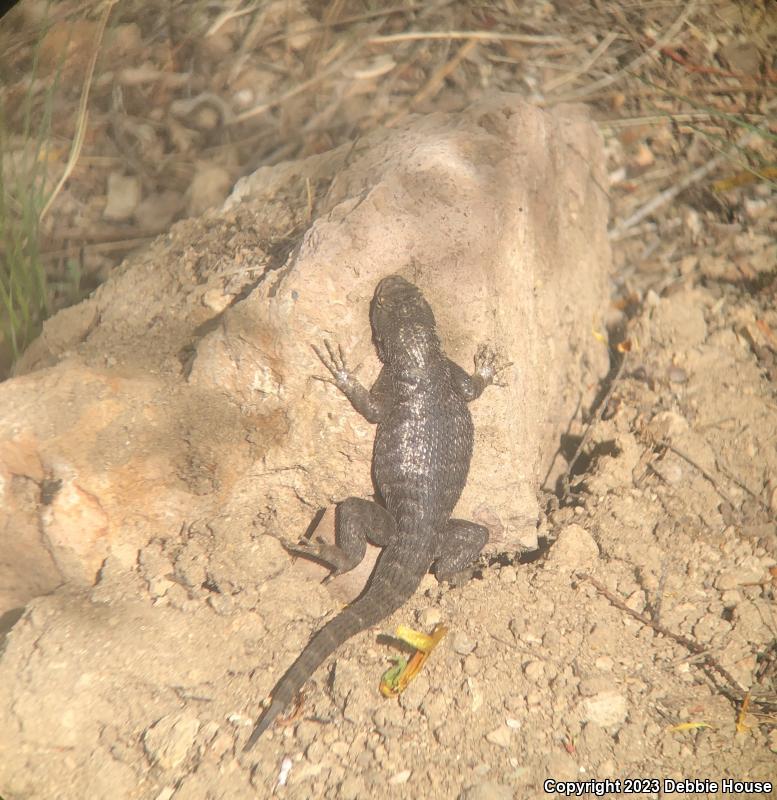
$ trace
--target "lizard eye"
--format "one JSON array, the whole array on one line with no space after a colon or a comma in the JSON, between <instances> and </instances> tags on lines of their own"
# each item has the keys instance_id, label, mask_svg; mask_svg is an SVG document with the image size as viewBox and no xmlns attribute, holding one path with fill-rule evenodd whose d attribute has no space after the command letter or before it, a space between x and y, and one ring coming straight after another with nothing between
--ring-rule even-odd
<instances>
[{"instance_id":1,"label":"lizard eye","mask_svg":"<svg viewBox=\"0 0 777 800\"><path fill-rule=\"evenodd\" d=\"M376 305L381 308L384 304L384 298L380 296L379 295L376 299Z\"/></svg>"}]
</instances>

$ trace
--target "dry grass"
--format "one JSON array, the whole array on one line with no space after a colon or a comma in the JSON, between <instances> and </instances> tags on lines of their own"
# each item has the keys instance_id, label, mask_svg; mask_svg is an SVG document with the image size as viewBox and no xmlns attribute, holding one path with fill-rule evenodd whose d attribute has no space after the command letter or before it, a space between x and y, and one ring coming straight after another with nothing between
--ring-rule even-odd
<instances>
[{"instance_id":1,"label":"dry grass","mask_svg":"<svg viewBox=\"0 0 777 800\"><path fill-rule=\"evenodd\" d=\"M31 88L43 96L46 73L66 49L67 55L60 88L52 106L51 147L62 184L41 232L40 250L55 284L75 258L86 290L100 282L135 243L141 245L162 229L147 204L166 198L169 222L193 210L193 180L205 165L219 167L231 181L262 166L326 150L377 127L397 124L410 113L460 109L485 91L515 91L541 107L582 100L590 105L605 134L610 163L614 234L624 290L642 292L677 272L677 264L702 244L708 228L738 220L748 228L774 232L774 216L747 211L772 198L775 157L774 97L777 78L777 7L772 2L570 2L402 3L375 9L362 0L243 2L239 4L167 1L97 5L66 1L54 5L55 25L42 31L39 0L24 0L0 25L6 127L10 135L22 132L16 101L30 83L30 43L40 42L42 78ZM120 219L103 219L109 174L135 178L145 206ZM639 282L640 266L659 258L664 272ZM94 41L102 41L95 66L88 63ZM683 221L689 215L699 217L691 231ZM110 21L104 36L99 31L109 9ZM54 308L68 300L54 296Z\"/></svg>"}]
</instances>

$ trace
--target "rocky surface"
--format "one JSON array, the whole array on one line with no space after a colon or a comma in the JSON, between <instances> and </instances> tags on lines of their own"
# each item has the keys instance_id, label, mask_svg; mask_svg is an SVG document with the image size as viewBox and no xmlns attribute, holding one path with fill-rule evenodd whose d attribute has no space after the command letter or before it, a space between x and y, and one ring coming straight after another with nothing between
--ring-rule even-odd
<instances>
[{"instance_id":1,"label":"rocky surface","mask_svg":"<svg viewBox=\"0 0 777 800\"><path fill-rule=\"evenodd\" d=\"M592 285L563 293L566 315L544 317L542 304L526 301L520 316L510 312L519 298L504 288L517 265L586 265L582 244L559 263L556 251L513 250L492 236L471 233L499 217L459 220L458 252L425 250L419 228L438 229L396 209L403 190L459 215L459 203L448 210L439 171L455 163L455 191L479 194L477 175L439 154L442 144L433 141L437 195L390 171L392 191L378 192L385 227L401 219L409 239L388 238L369 264L382 231L359 216L372 207L370 182L357 200L335 200L312 226L280 200L242 202L221 215L182 225L64 321L55 318L16 378L5 385L4 420L33 406L39 415L32 430L15 429L3 442L4 488L19 536L47 535L51 579L66 573L69 585L29 602L5 639L0 664L0 792L6 800L92 798L387 797L474 798L545 797L543 781L637 777L773 779L777 745L774 734L775 650L775 513L777 404L773 384L747 333L758 319L775 326L774 312L741 287L689 284L650 299L638 319L623 323L632 348L603 418L593 425L569 503L541 520L538 532L550 547L545 557L521 563L517 539L495 539L499 553L463 588L449 589L428 578L410 602L376 631L391 634L399 623L425 629L442 621L451 631L398 700L382 699L376 687L396 650L367 632L351 640L310 683L297 718L272 730L248 756L240 752L264 695L337 602L311 566L290 559L276 537L301 532L317 508L346 493L368 491L369 432L327 387L308 379L315 366L306 344L320 334L340 338L370 375L366 301L378 272L391 271L415 254L413 271L439 308L443 337L463 363L482 335L501 341L517 365L503 396L477 406L478 456L462 513L476 518L483 503L521 517L526 488L551 457L580 396L596 388L595 376L576 372L585 352L597 363L591 313L581 311ZM736 726L739 707L711 682L687 648L628 615L581 576L584 571L630 608L707 649L754 700ZM71 517L88 536L81 552L53 536ZM526 242L545 228L514 213L503 224ZM514 437L528 435L536 461L513 462ZM529 182L514 190L524 199L547 206L546 188ZM351 197L353 188L337 169L329 195ZM296 225L307 232L296 250L279 236ZM277 333L293 318L306 334L289 342ZM541 221L557 238L562 219L549 211ZM309 446L282 458L283 448L307 438ZM38 401L44 391L60 403L49 412ZM532 138L523 138L514 158L526 158ZM509 194L507 210L530 207ZM354 260L337 260L350 239ZM278 189L266 175L260 183L277 197ZM95 586L83 565L98 564ZM592 206L580 205L580 232ZM471 309L460 301L479 286ZM419 121L422 130L446 120ZM303 169L323 169L320 157ZM454 129L466 134L469 116Z\"/></svg>"},{"instance_id":2,"label":"rocky surface","mask_svg":"<svg viewBox=\"0 0 777 800\"><path fill-rule=\"evenodd\" d=\"M16 549L0 559L0 610L23 606L30 598L63 582L91 586L108 555L132 569L140 549L153 538L176 538L191 525L294 539L306 530L317 511L348 495L369 495L372 430L328 385L312 378L322 370L310 345L326 338L341 343L367 383L378 374L367 314L374 286L384 275L399 271L420 285L436 311L447 352L469 369L477 344L490 340L515 364L504 386L488 401L473 405L479 440L459 514L490 527L492 550L536 546L537 492L562 426L607 367L606 349L590 335L591 321L604 315L609 264L601 144L597 131L578 108L547 114L502 94L459 115L435 114L301 163L268 168L241 182L226 210L180 224L82 303L53 317L17 366L17 376L0 387L0 473L4 477L0 540Z\"/></svg>"}]
</instances>

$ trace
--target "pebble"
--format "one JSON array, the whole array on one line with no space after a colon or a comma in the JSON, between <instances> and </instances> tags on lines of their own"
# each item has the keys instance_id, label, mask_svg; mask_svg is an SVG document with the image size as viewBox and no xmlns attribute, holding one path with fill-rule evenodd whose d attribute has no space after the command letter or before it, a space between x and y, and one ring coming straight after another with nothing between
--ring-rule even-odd
<instances>
[{"instance_id":1,"label":"pebble","mask_svg":"<svg viewBox=\"0 0 777 800\"><path fill-rule=\"evenodd\" d=\"M505 725L501 725L490 732L485 736L486 740L491 744L504 748L508 748L510 746L512 734L511 730Z\"/></svg>"},{"instance_id":2,"label":"pebble","mask_svg":"<svg viewBox=\"0 0 777 800\"><path fill-rule=\"evenodd\" d=\"M622 724L626 719L628 711L628 705L625 697L616 691L603 691L584 700L582 704L582 716L585 721L604 727L609 727Z\"/></svg>"},{"instance_id":3,"label":"pebble","mask_svg":"<svg viewBox=\"0 0 777 800\"><path fill-rule=\"evenodd\" d=\"M166 715L146 730L143 736L144 747L150 759L164 769L173 769L181 764L185 759L190 748L193 744L200 726L200 721L189 713Z\"/></svg>"},{"instance_id":4,"label":"pebble","mask_svg":"<svg viewBox=\"0 0 777 800\"><path fill-rule=\"evenodd\" d=\"M454 651L455 652L460 655L468 655L473 652L476 646L476 642L469 637L464 631L457 631L451 639L451 645Z\"/></svg>"},{"instance_id":5,"label":"pebble","mask_svg":"<svg viewBox=\"0 0 777 800\"><path fill-rule=\"evenodd\" d=\"M391 785L401 785L407 783L410 778L411 774L411 770L406 769L394 774L393 776L389 778L388 783Z\"/></svg>"},{"instance_id":6,"label":"pebble","mask_svg":"<svg viewBox=\"0 0 777 800\"><path fill-rule=\"evenodd\" d=\"M739 591L732 589L723 591L721 599L724 608L734 608L742 601L742 597Z\"/></svg>"},{"instance_id":7,"label":"pebble","mask_svg":"<svg viewBox=\"0 0 777 800\"><path fill-rule=\"evenodd\" d=\"M746 567L738 567L720 573L715 580L715 587L721 591L725 591L735 589L740 585L758 583L764 578L762 570Z\"/></svg>"},{"instance_id":8,"label":"pebble","mask_svg":"<svg viewBox=\"0 0 777 800\"><path fill-rule=\"evenodd\" d=\"M562 529L555 543L550 550L547 561L548 566L561 570L571 571L594 564L599 559L599 549L591 534L578 524L571 524Z\"/></svg>"},{"instance_id":9,"label":"pebble","mask_svg":"<svg viewBox=\"0 0 777 800\"><path fill-rule=\"evenodd\" d=\"M425 629L431 629L436 625L440 623L442 616L438 608L430 607L424 609L419 613L418 618L419 624Z\"/></svg>"},{"instance_id":10,"label":"pebble","mask_svg":"<svg viewBox=\"0 0 777 800\"><path fill-rule=\"evenodd\" d=\"M596 658L594 663L596 668L600 671L605 672L611 672L614 668L614 662L612 658L608 656L600 656Z\"/></svg>"},{"instance_id":11,"label":"pebble","mask_svg":"<svg viewBox=\"0 0 777 800\"><path fill-rule=\"evenodd\" d=\"M515 567L509 565L502 568L499 572L499 578L500 582L507 584L511 584L517 582L517 573Z\"/></svg>"},{"instance_id":12,"label":"pebble","mask_svg":"<svg viewBox=\"0 0 777 800\"><path fill-rule=\"evenodd\" d=\"M670 461L660 466L660 473L663 478L669 485L676 486L683 482L684 472L682 466L675 461Z\"/></svg>"},{"instance_id":13,"label":"pebble","mask_svg":"<svg viewBox=\"0 0 777 800\"><path fill-rule=\"evenodd\" d=\"M536 690L533 690L528 692L526 696L526 700L527 706L531 707L535 706L539 706L543 704L543 697L542 693Z\"/></svg>"},{"instance_id":14,"label":"pebble","mask_svg":"<svg viewBox=\"0 0 777 800\"><path fill-rule=\"evenodd\" d=\"M473 653L465 657L463 665L463 670L466 675L473 676L479 673L481 668L481 659L474 655Z\"/></svg>"},{"instance_id":15,"label":"pebble","mask_svg":"<svg viewBox=\"0 0 777 800\"><path fill-rule=\"evenodd\" d=\"M540 661L529 661L524 668L524 673L527 679L533 682L539 681L542 677L545 671L545 665Z\"/></svg>"}]
</instances>

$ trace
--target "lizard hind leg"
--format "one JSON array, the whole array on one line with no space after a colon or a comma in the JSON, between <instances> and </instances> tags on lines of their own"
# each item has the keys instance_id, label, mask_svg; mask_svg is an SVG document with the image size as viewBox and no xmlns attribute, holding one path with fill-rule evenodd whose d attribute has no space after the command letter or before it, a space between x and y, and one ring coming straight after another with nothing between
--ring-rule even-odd
<instances>
[{"instance_id":1,"label":"lizard hind leg","mask_svg":"<svg viewBox=\"0 0 777 800\"><path fill-rule=\"evenodd\" d=\"M374 502L362 498L350 497L338 504L335 517L335 545L324 542L305 543L289 548L292 552L319 560L331 567L333 576L341 574L355 568L365 557L367 541L384 548L396 534L396 526L393 518L385 508Z\"/></svg>"},{"instance_id":2,"label":"lizard hind leg","mask_svg":"<svg viewBox=\"0 0 777 800\"><path fill-rule=\"evenodd\" d=\"M469 521L458 519L451 519L444 530L440 548L434 563L434 572L439 582L444 581L458 585L466 581L471 575L471 567L488 540L488 528Z\"/></svg>"}]
</instances>

